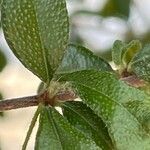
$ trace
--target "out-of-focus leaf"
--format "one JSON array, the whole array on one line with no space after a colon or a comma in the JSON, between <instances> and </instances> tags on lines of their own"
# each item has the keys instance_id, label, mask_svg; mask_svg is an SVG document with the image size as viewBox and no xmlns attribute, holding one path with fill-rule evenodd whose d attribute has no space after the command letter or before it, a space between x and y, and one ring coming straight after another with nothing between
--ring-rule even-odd
<instances>
[{"instance_id":1,"label":"out-of-focus leaf","mask_svg":"<svg viewBox=\"0 0 150 150\"><path fill-rule=\"evenodd\" d=\"M112 61L118 66L122 65L122 56L124 52L125 49L124 48L126 44L121 41L117 40L116 40L113 45L112 52Z\"/></svg>"},{"instance_id":2,"label":"out-of-focus leaf","mask_svg":"<svg viewBox=\"0 0 150 150\"><path fill-rule=\"evenodd\" d=\"M136 53L142 49L142 45L140 41L139 40L135 40L131 41L128 45L127 43L126 47L123 48L125 49L122 57L123 65L126 66L128 65L134 56L135 54L136 56Z\"/></svg>"},{"instance_id":3,"label":"out-of-focus leaf","mask_svg":"<svg viewBox=\"0 0 150 150\"><path fill-rule=\"evenodd\" d=\"M61 64L60 65L57 71L57 73L61 73L72 72L83 70L95 70L108 71L112 71L112 69L110 65L105 61L101 58L95 55L89 50L81 46L71 45L70 46L69 44L68 49L65 54Z\"/></svg>"},{"instance_id":4,"label":"out-of-focus leaf","mask_svg":"<svg viewBox=\"0 0 150 150\"><path fill-rule=\"evenodd\" d=\"M100 13L101 15L105 17L112 16L117 16L115 15L128 18L129 17L130 9L130 0L108 0L105 5L101 12Z\"/></svg>"},{"instance_id":5,"label":"out-of-focus leaf","mask_svg":"<svg viewBox=\"0 0 150 150\"><path fill-rule=\"evenodd\" d=\"M7 63L5 56L3 53L3 52L0 51L0 72L1 72Z\"/></svg>"},{"instance_id":6,"label":"out-of-focus leaf","mask_svg":"<svg viewBox=\"0 0 150 150\"><path fill-rule=\"evenodd\" d=\"M148 132L147 128L150 129L150 126L147 125L150 120L150 97L143 92L137 89L131 87L120 81L112 74L107 72L108 73L97 71L89 71L81 71L64 75L63 74L60 81L69 81L74 85L77 92L84 102L100 117L101 117L106 124L111 135L112 139L116 145L116 148L120 150L150 150L150 132Z\"/></svg>"},{"instance_id":7,"label":"out-of-focus leaf","mask_svg":"<svg viewBox=\"0 0 150 150\"><path fill-rule=\"evenodd\" d=\"M0 0L0 7L1 7L3 0ZM1 26L1 18L0 20L0 28Z\"/></svg>"},{"instance_id":8,"label":"out-of-focus leaf","mask_svg":"<svg viewBox=\"0 0 150 150\"><path fill-rule=\"evenodd\" d=\"M100 148L97 146L96 146L95 142L90 139L78 130L70 125L65 118L58 113L54 108L44 107L42 113L41 111L39 126L38 132L36 137L36 141L35 148L37 150L51 150L49 149L56 150L99 150L102 148Z\"/></svg>"},{"instance_id":9,"label":"out-of-focus leaf","mask_svg":"<svg viewBox=\"0 0 150 150\"><path fill-rule=\"evenodd\" d=\"M112 59L113 61L121 71L128 68L128 65L136 53L140 50L141 50L142 46L140 41L138 40L134 40L132 41L128 44L122 42L122 41L116 40L118 41L115 41L113 46L112 53Z\"/></svg>"},{"instance_id":10,"label":"out-of-focus leaf","mask_svg":"<svg viewBox=\"0 0 150 150\"><path fill-rule=\"evenodd\" d=\"M137 76L149 82L150 82L150 44L147 44L145 47L134 56L129 65L129 70L134 72Z\"/></svg>"},{"instance_id":11,"label":"out-of-focus leaf","mask_svg":"<svg viewBox=\"0 0 150 150\"><path fill-rule=\"evenodd\" d=\"M113 145L108 133L106 126L102 120L95 114L94 113L91 109L81 102L67 102L62 105L63 110L63 114L67 119L70 123L71 124L77 128L86 135L92 138L99 147L100 145L102 149L107 150L113 149Z\"/></svg>"},{"instance_id":12,"label":"out-of-focus leaf","mask_svg":"<svg viewBox=\"0 0 150 150\"><path fill-rule=\"evenodd\" d=\"M64 52L67 46L69 33L68 32L69 28L68 17L65 0L3 0L2 9L2 24L5 37L11 49L14 53L26 67L39 77L42 81L46 82L51 79L55 70L58 66L61 61Z\"/></svg>"}]
</instances>

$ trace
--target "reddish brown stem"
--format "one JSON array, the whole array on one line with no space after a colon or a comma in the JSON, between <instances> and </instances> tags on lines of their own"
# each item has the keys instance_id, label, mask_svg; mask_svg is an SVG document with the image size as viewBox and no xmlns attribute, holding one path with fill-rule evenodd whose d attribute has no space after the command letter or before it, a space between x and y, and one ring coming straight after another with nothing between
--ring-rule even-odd
<instances>
[{"instance_id":1,"label":"reddish brown stem","mask_svg":"<svg viewBox=\"0 0 150 150\"><path fill-rule=\"evenodd\" d=\"M4 100L0 101L0 111L10 110L20 108L28 107L33 106L37 106L39 103L37 97L38 96L28 96L30 97L15 98L14 99Z\"/></svg>"},{"instance_id":2,"label":"reddish brown stem","mask_svg":"<svg viewBox=\"0 0 150 150\"><path fill-rule=\"evenodd\" d=\"M133 76L129 76L127 77L121 78L121 80L126 82L128 85L138 88L144 86L145 84L144 80L139 79L136 75L131 75Z\"/></svg>"},{"instance_id":3,"label":"reddish brown stem","mask_svg":"<svg viewBox=\"0 0 150 150\"><path fill-rule=\"evenodd\" d=\"M59 101L68 101L73 100L78 97L72 92L68 91L64 91L59 93L58 93L53 97L50 99L47 92L44 92L44 93L40 95L30 96L26 97L16 98L5 100L0 101L0 112L3 111L15 109L28 107L35 106L39 105L39 103L44 103L42 104L54 106Z\"/></svg>"}]
</instances>

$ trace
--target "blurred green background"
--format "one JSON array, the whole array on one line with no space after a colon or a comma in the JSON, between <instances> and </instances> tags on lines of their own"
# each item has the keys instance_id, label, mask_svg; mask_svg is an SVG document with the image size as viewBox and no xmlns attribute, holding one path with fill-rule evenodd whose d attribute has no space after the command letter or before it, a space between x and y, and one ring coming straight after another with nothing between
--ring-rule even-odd
<instances>
[{"instance_id":1,"label":"blurred green background","mask_svg":"<svg viewBox=\"0 0 150 150\"><path fill-rule=\"evenodd\" d=\"M149 8L150 4L150 0L89 0L67 0L67 5L69 13L70 19L70 43L80 44L86 47L101 57L111 62L111 48L114 41L118 39L123 41L128 42L134 39L138 39L142 41L143 44L150 42L150 13ZM40 81L39 79L26 69L24 67L15 57L12 53L5 41L2 30L0 27L0 93L0 99L4 98L4 99L8 98L26 96L35 94ZM29 123L36 108L30 108L14 110L4 113L0 113L0 122L0 149L5 150L13 150L11 149L19 150L23 142ZM36 132L37 126L31 139L28 149L32 150L34 146L34 137Z\"/></svg>"},{"instance_id":2,"label":"blurred green background","mask_svg":"<svg viewBox=\"0 0 150 150\"><path fill-rule=\"evenodd\" d=\"M122 41L128 42L133 39L137 39L141 40L143 44L148 43L150 39L150 26L149 28L150 20L150 15L149 11L150 1L146 0L141 1L139 0L92 0L92 2L89 0L67 0L70 5L70 12L71 30L72 28L71 35L71 41L74 43L82 44L90 49L94 52L110 61L111 59L111 53L110 53L113 42L117 39L124 40Z\"/></svg>"}]
</instances>

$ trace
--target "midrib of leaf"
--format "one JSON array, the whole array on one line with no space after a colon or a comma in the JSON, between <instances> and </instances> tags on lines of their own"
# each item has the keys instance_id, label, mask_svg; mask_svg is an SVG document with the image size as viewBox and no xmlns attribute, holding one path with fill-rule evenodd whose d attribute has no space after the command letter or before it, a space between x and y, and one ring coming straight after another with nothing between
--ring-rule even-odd
<instances>
[{"instance_id":1,"label":"midrib of leaf","mask_svg":"<svg viewBox=\"0 0 150 150\"><path fill-rule=\"evenodd\" d=\"M32 7L33 5L33 10L35 14L36 17L35 20L37 24L38 34L39 32L38 36L39 36L40 43L42 50L43 58L45 65L46 72L47 76L47 80L46 83L49 84L50 76L49 71L48 67L49 69L48 65L48 61L46 56L48 55L46 55L42 42L43 44L42 40L39 27L38 18L37 16L35 7L32 0L30 0Z\"/></svg>"},{"instance_id":2,"label":"midrib of leaf","mask_svg":"<svg viewBox=\"0 0 150 150\"><path fill-rule=\"evenodd\" d=\"M70 107L64 104L63 105L68 108L74 112L79 116L88 124L89 124L92 129L96 132L97 132L93 125L89 122L85 119L87 118L85 118L76 111L74 110ZM102 133L100 131L99 133L100 137L104 140L105 140L105 141L110 147L111 148L112 148L108 141L106 140L105 139Z\"/></svg>"},{"instance_id":3,"label":"midrib of leaf","mask_svg":"<svg viewBox=\"0 0 150 150\"><path fill-rule=\"evenodd\" d=\"M47 113L47 117L49 121L50 122L51 122L50 119L51 117L52 123L52 127L59 142L61 147L61 150L64 150L63 146L62 142L63 143L61 140L57 127L57 125L54 119L53 118L53 114L52 116L51 109L49 112L46 108Z\"/></svg>"},{"instance_id":4,"label":"midrib of leaf","mask_svg":"<svg viewBox=\"0 0 150 150\"><path fill-rule=\"evenodd\" d=\"M111 101L112 101L124 109L134 120L140 127L141 129L142 127L142 125L141 124L134 115L127 110L122 104L117 102L113 99L111 98L107 95L102 93L103 92L97 91L97 90L90 87L81 83L77 83L77 84L82 85L82 86L91 90L91 89L99 94L100 94L107 98ZM146 130L145 132L148 136L150 134L147 134ZM102 119L104 119L103 116ZM104 122L106 121L104 120L103 120ZM101 116L100 115L100 117L101 117Z\"/></svg>"}]
</instances>

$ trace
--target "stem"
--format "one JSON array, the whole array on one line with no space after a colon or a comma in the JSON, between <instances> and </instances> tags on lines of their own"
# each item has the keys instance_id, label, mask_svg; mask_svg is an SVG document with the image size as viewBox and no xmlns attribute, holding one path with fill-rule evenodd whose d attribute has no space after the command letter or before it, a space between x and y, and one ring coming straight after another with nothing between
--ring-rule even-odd
<instances>
[{"instance_id":1,"label":"stem","mask_svg":"<svg viewBox=\"0 0 150 150\"><path fill-rule=\"evenodd\" d=\"M37 95L34 96L24 97L11 99L5 100L0 101L0 111L10 110L20 108L28 107L33 106L37 106L39 104Z\"/></svg>"},{"instance_id":2,"label":"stem","mask_svg":"<svg viewBox=\"0 0 150 150\"><path fill-rule=\"evenodd\" d=\"M30 125L28 131L24 142L22 148L22 150L26 150L27 145L29 141L31 135L34 127L36 123L38 117L40 113L41 107L41 105L39 105L38 108L35 113L33 117Z\"/></svg>"},{"instance_id":3,"label":"stem","mask_svg":"<svg viewBox=\"0 0 150 150\"><path fill-rule=\"evenodd\" d=\"M144 80L139 79L136 75L131 75L133 76L123 77L125 78L120 78L120 80L121 80L127 83L127 84L136 88L143 87L145 84Z\"/></svg>"},{"instance_id":4,"label":"stem","mask_svg":"<svg viewBox=\"0 0 150 150\"><path fill-rule=\"evenodd\" d=\"M65 91L58 93L51 98L48 97L50 97L47 91L44 92L44 93L40 95L30 96L26 97L16 98L5 100L0 101L0 112L8 110L16 109L21 108L29 107L33 106L37 106L41 103L43 103L45 105L49 105L54 106L59 101L68 101L73 100L78 97L72 92L70 91Z\"/></svg>"}]
</instances>

